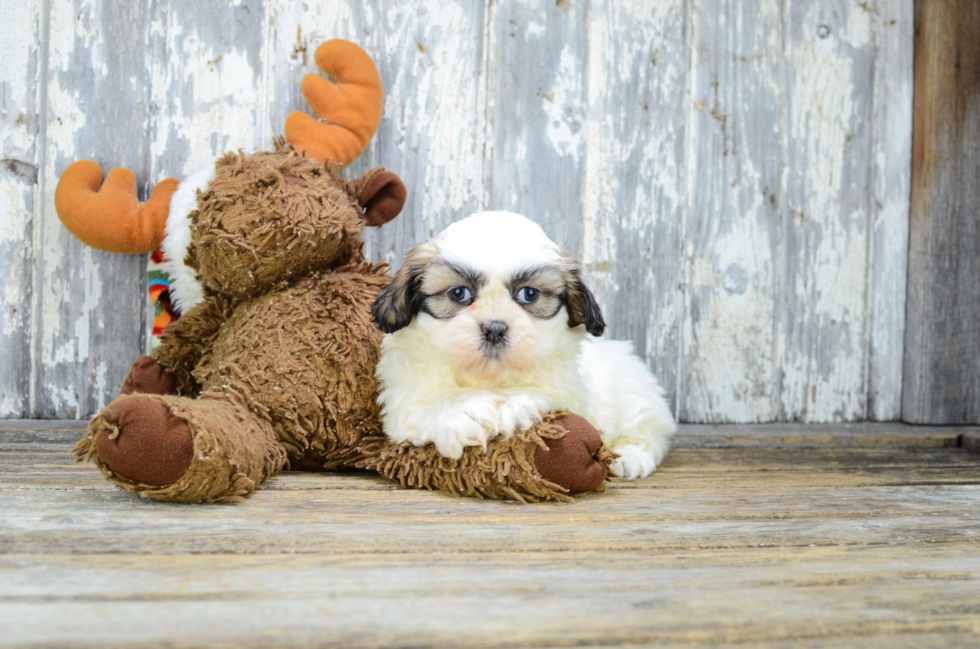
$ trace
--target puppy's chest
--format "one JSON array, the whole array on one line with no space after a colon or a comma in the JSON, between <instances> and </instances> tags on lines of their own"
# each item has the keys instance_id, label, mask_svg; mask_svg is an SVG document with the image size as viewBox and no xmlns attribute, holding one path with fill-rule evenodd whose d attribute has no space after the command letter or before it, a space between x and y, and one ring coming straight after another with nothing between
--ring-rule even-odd
<instances>
[{"instance_id":1,"label":"puppy's chest","mask_svg":"<svg viewBox=\"0 0 980 649\"><path fill-rule=\"evenodd\" d=\"M527 395L535 397L540 401L542 414L554 410L568 410L585 416L589 415L589 398L587 388L581 380L577 368L572 367L563 377L560 373L511 381L476 381L462 377L457 386L464 390L495 392L505 396Z\"/></svg>"}]
</instances>

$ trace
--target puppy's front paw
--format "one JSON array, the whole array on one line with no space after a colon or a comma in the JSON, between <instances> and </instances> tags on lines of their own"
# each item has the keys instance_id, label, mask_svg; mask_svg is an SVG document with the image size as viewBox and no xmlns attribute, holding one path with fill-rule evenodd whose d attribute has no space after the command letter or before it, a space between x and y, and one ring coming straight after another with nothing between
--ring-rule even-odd
<instances>
[{"instance_id":1,"label":"puppy's front paw","mask_svg":"<svg viewBox=\"0 0 980 649\"><path fill-rule=\"evenodd\" d=\"M520 394L509 397L499 408L500 426L500 432L508 437L519 431L528 429L543 420L542 414L548 410L548 402L542 397L535 395Z\"/></svg>"},{"instance_id":2,"label":"puppy's front paw","mask_svg":"<svg viewBox=\"0 0 980 649\"><path fill-rule=\"evenodd\" d=\"M652 451L637 445L624 445L613 450L620 456L613 465L613 471L624 479L633 479L644 478L651 474L656 468L656 459Z\"/></svg>"},{"instance_id":3,"label":"puppy's front paw","mask_svg":"<svg viewBox=\"0 0 980 649\"><path fill-rule=\"evenodd\" d=\"M501 421L499 407L501 397L491 394L481 394L470 396L446 408L430 421L427 436L435 445L440 454L448 458L459 459L466 446L480 446L486 449L487 441L501 431Z\"/></svg>"}]
</instances>

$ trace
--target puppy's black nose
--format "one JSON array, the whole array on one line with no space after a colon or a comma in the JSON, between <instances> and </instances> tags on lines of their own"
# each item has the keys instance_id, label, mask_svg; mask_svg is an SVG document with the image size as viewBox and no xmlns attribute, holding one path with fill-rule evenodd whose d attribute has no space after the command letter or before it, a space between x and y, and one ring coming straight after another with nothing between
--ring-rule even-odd
<instances>
[{"instance_id":1,"label":"puppy's black nose","mask_svg":"<svg viewBox=\"0 0 980 649\"><path fill-rule=\"evenodd\" d=\"M494 345L502 343L505 339L508 327L504 322L498 321L490 321L481 324L481 329L483 333L484 340Z\"/></svg>"}]
</instances>

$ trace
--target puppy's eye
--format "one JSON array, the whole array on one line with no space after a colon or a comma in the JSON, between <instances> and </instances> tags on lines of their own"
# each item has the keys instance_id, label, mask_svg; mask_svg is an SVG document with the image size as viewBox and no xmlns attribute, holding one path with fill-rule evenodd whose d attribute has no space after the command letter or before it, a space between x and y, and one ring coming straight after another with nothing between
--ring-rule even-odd
<instances>
[{"instance_id":1,"label":"puppy's eye","mask_svg":"<svg viewBox=\"0 0 980 649\"><path fill-rule=\"evenodd\" d=\"M450 289L449 294L450 299L458 303L463 303L468 301L471 299L472 295L468 288L460 286Z\"/></svg>"},{"instance_id":2,"label":"puppy's eye","mask_svg":"<svg viewBox=\"0 0 980 649\"><path fill-rule=\"evenodd\" d=\"M539 292L537 289L530 287L524 287L517 292L517 301L522 304L530 304L536 301L539 296Z\"/></svg>"}]
</instances>

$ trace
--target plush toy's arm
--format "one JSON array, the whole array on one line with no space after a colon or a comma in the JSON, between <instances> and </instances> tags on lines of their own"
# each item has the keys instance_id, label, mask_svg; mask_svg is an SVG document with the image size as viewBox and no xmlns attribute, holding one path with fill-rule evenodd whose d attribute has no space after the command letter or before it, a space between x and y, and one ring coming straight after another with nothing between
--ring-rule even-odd
<instances>
[{"instance_id":1,"label":"plush toy's arm","mask_svg":"<svg viewBox=\"0 0 980 649\"><path fill-rule=\"evenodd\" d=\"M220 327L230 316L233 310L233 301L226 297L209 295L167 328L162 335L160 345L152 353L152 357L164 368L174 375L179 393L185 395L193 395L199 388L192 375L194 369L211 345Z\"/></svg>"},{"instance_id":2,"label":"plush toy's arm","mask_svg":"<svg viewBox=\"0 0 980 649\"><path fill-rule=\"evenodd\" d=\"M490 441L486 451L478 447L467 447L459 459L446 458L432 445L414 446L411 442L395 443L383 435L366 438L359 445L360 456L354 466L375 471L405 487L447 491L454 494L496 499L510 499L526 502L549 500L570 500L569 495L602 490L616 456L603 444L600 433L583 417L562 411L546 414L542 422L507 439L498 437Z\"/></svg>"}]
</instances>

